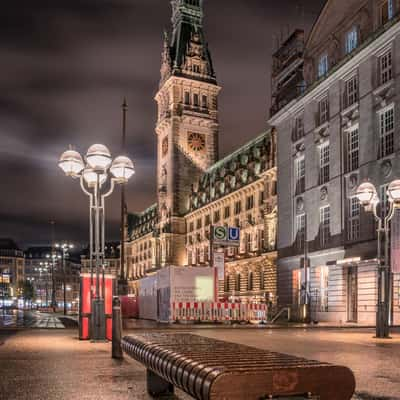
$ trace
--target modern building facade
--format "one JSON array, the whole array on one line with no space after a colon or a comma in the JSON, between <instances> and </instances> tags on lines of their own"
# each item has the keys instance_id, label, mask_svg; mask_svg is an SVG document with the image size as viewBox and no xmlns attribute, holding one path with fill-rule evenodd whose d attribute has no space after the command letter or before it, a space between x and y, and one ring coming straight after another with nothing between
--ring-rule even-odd
<instances>
[{"instance_id":1,"label":"modern building facade","mask_svg":"<svg viewBox=\"0 0 400 400\"><path fill-rule=\"evenodd\" d=\"M384 216L387 209L387 184L400 176L399 96L400 84L398 77L400 69L400 2L396 0L328 0L304 45L304 67L305 93L274 112L268 122L277 129L278 157L278 207L279 211L278 236L278 288L279 304L297 307L305 295L309 298L313 318L322 321L375 323L377 296L376 226L372 214L364 211L355 196L356 187L365 180L370 180L378 189L383 200L379 212ZM400 277L395 273L393 299L394 323L400 323Z\"/></svg>"},{"instance_id":2,"label":"modern building facade","mask_svg":"<svg viewBox=\"0 0 400 400\"><path fill-rule=\"evenodd\" d=\"M24 254L12 239L2 238L0 240L0 299L4 300L7 299L17 298L20 293L20 287L25 278L25 263Z\"/></svg>"},{"instance_id":3,"label":"modern building facade","mask_svg":"<svg viewBox=\"0 0 400 400\"><path fill-rule=\"evenodd\" d=\"M276 227L277 221L276 194L275 131L269 130L224 159L218 162L218 96L220 92L203 28L203 0L172 0L172 36L165 35L162 59L160 88L155 98L158 106L158 118L156 126L157 144L157 202L142 213L128 215L129 225L126 252L127 269L132 292L136 290L138 280L162 268L172 265L177 266L210 266L210 225L229 225L241 228L241 244L239 249L226 249L225 282L220 282L220 295L226 298L245 301L263 301L276 298Z\"/></svg>"},{"instance_id":4,"label":"modern building facade","mask_svg":"<svg viewBox=\"0 0 400 400\"><path fill-rule=\"evenodd\" d=\"M48 246L38 246L36 247L29 247L25 252L25 271L26 280L31 282L35 292L35 302L38 307L51 307L53 299L53 287L55 291L55 300L58 308L63 308L64 298L64 283L65 285L66 301L68 310L77 309L79 302L79 282L80 264L71 258L67 258L63 266L62 254L62 250Z\"/></svg>"}]
</instances>

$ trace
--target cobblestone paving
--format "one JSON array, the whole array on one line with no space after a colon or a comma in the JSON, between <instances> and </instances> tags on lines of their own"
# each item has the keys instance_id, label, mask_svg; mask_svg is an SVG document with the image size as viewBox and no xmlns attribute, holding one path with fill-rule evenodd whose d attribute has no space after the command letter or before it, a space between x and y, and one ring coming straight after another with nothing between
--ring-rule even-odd
<instances>
[{"instance_id":1,"label":"cobblestone paving","mask_svg":"<svg viewBox=\"0 0 400 400\"><path fill-rule=\"evenodd\" d=\"M106 343L94 344L77 340L77 330L39 329L26 329L1 336L0 330L0 400L150 400L145 387L145 368L127 357L121 363L111 359L111 345ZM358 395L353 400L400 400L400 335L395 333L390 341L380 341L372 339L373 331L331 331L315 330L311 331L279 329L273 330L247 330L223 329L205 330L201 329L194 332L207 336L316 359L347 365L355 371ZM178 391L172 399L189 400L188 396Z\"/></svg>"},{"instance_id":2,"label":"cobblestone paving","mask_svg":"<svg viewBox=\"0 0 400 400\"><path fill-rule=\"evenodd\" d=\"M357 395L354 400L400 400L400 331L394 332L391 340L373 339L374 331L367 329L363 330L351 329L340 330L304 329L292 329L238 330L222 330L197 331L201 335L249 345L256 347L295 355L350 367L355 374L357 385Z\"/></svg>"}]
</instances>

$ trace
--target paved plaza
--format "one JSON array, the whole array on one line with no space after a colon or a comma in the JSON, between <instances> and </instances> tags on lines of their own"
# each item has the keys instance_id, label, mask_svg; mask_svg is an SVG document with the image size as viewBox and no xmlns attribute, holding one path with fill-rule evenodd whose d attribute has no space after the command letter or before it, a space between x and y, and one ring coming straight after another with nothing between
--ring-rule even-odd
<instances>
[{"instance_id":1,"label":"paved plaza","mask_svg":"<svg viewBox=\"0 0 400 400\"><path fill-rule=\"evenodd\" d=\"M92 400L96 399L117 400L150 399L145 390L145 369L139 364L126 357L121 363L111 359L111 345L107 343L95 344L79 341L77 337L77 330L65 329L2 329L0 335L0 400ZM395 332L389 341L373 339L373 330L365 329L304 329L294 328L270 329L266 328L256 329L231 328L227 329L195 329L183 327L179 330L189 331L206 336L249 345L261 348L348 366L354 371L357 382L357 395L355 399L367 400L400 399L400 332ZM174 398L187 400L187 396L178 391ZM146 331L154 329L153 324L146 324ZM124 332L126 334L143 330L138 329Z\"/></svg>"}]
</instances>

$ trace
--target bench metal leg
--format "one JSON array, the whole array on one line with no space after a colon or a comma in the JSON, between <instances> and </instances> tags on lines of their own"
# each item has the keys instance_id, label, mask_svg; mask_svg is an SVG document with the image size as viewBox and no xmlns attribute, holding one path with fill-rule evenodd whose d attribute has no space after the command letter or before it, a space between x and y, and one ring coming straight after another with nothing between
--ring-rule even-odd
<instances>
[{"instance_id":1,"label":"bench metal leg","mask_svg":"<svg viewBox=\"0 0 400 400\"><path fill-rule=\"evenodd\" d=\"M147 368L147 390L149 394L153 397L171 396L174 392L174 386Z\"/></svg>"}]
</instances>

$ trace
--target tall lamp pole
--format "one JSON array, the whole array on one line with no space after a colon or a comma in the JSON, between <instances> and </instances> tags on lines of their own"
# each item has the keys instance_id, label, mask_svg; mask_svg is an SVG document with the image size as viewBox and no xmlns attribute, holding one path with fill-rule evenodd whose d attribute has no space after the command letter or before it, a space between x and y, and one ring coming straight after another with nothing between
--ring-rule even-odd
<instances>
[{"instance_id":1,"label":"tall lamp pole","mask_svg":"<svg viewBox=\"0 0 400 400\"><path fill-rule=\"evenodd\" d=\"M92 291L92 302L91 339L95 341L100 340L105 340L106 335L105 322L104 283L104 262L105 240L105 198L112 194L116 183L122 185L127 183L134 173L134 167L132 161L128 158L124 156L120 156L112 160L110 152L106 146L99 144L94 144L88 150L84 162L82 156L76 151L71 149L64 152L61 156L58 165L64 172L68 176L79 179L81 187L84 193L88 195L90 200L90 231L89 235L90 261L91 276L93 277L93 259L95 264L96 281L94 294ZM100 290L100 271L102 274L102 287Z\"/></svg>"},{"instance_id":2,"label":"tall lamp pole","mask_svg":"<svg viewBox=\"0 0 400 400\"><path fill-rule=\"evenodd\" d=\"M62 253L62 260L63 280L63 311L64 315L67 315L67 310L66 291L66 259L68 256L68 250L73 248L75 246L74 245L70 243L66 243L58 244L58 242L55 246L56 248L61 249Z\"/></svg>"},{"instance_id":3,"label":"tall lamp pole","mask_svg":"<svg viewBox=\"0 0 400 400\"><path fill-rule=\"evenodd\" d=\"M395 214L395 209L400 207L400 180L396 180L389 184L387 192L388 204L388 208L384 214L381 209L381 217L377 209L379 204L383 205L375 187L372 183L368 182L362 183L358 188L356 192L356 196L366 211L372 212L378 224L377 231L378 236L377 241L378 277L378 299L376 321L376 338L389 338L390 328L392 301L392 275L390 258L389 254L390 222ZM382 257L382 240L384 243L384 251Z\"/></svg>"}]
</instances>

